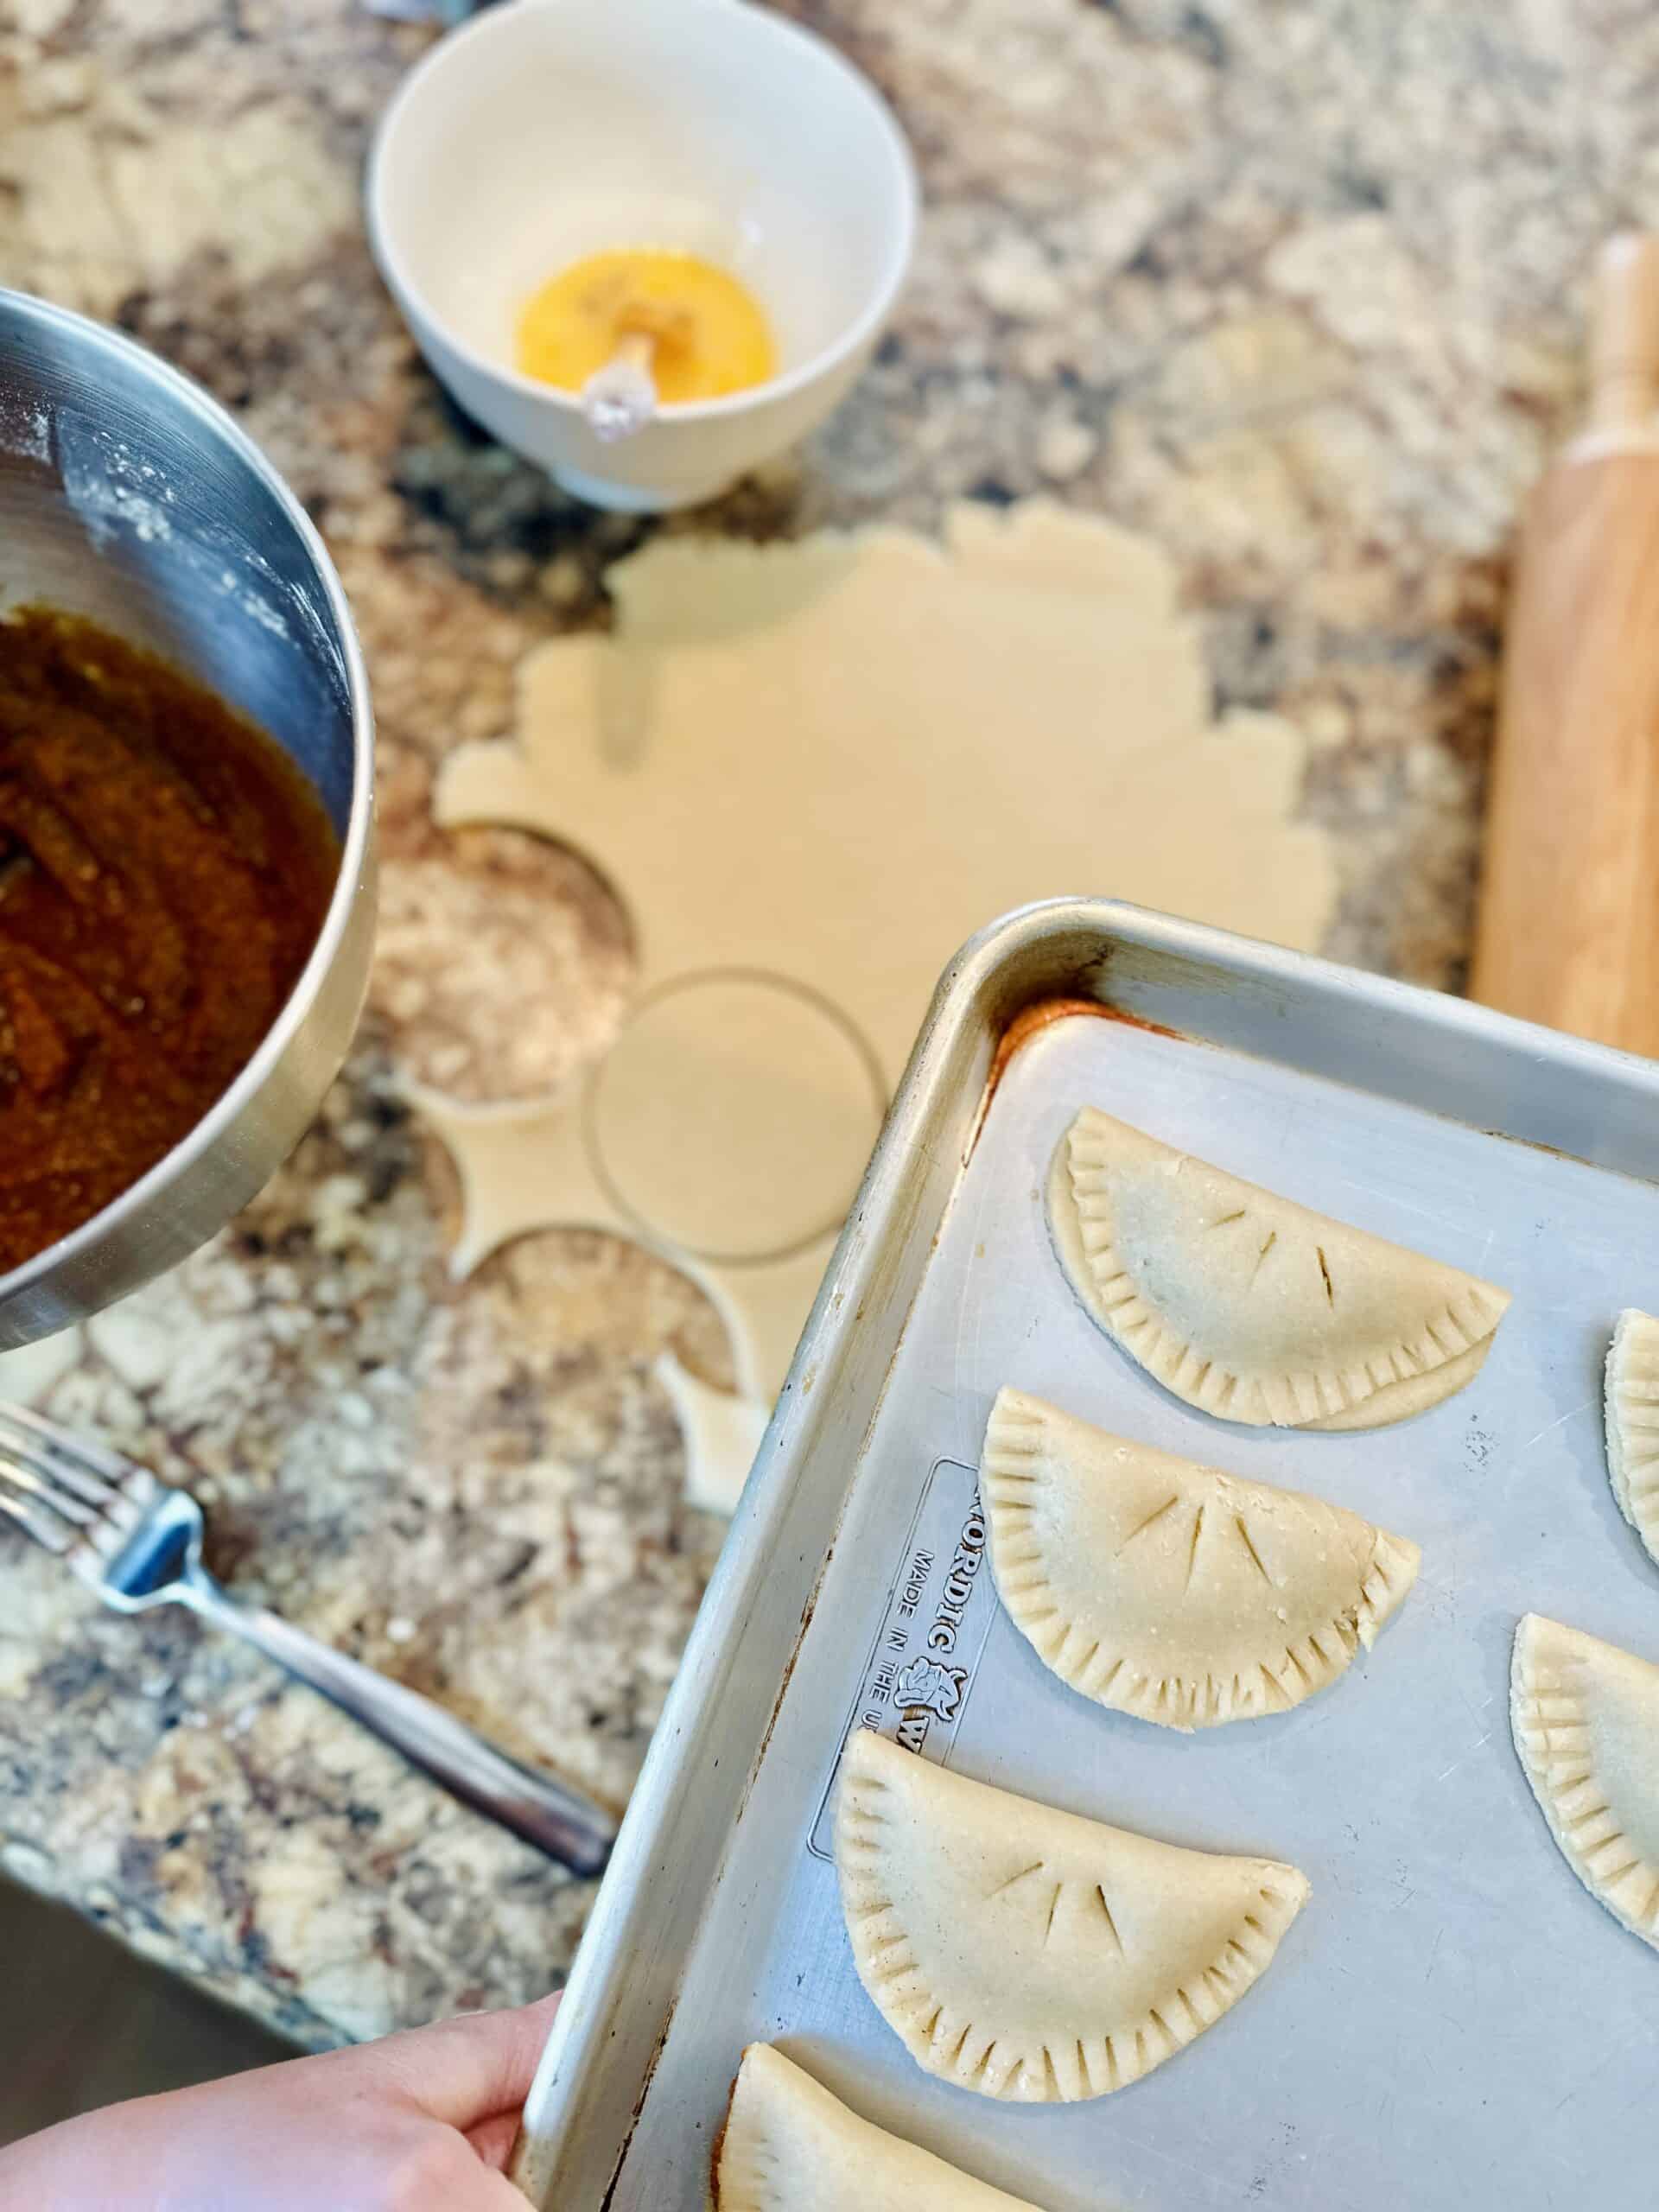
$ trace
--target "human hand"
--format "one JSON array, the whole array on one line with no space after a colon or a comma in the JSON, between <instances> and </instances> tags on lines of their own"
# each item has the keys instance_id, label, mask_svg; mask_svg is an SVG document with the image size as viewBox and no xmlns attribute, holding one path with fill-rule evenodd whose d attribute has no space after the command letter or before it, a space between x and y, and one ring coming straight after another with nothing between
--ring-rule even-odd
<instances>
[{"instance_id":1,"label":"human hand","mask_svg":"<svg viewBox=\"0 0 1659 2212\"><path fill-rule=\"evenodd\" d=\"M525 2212L525 2200L501 2175L557 1997L516 2011L462 2017L353 2049L288 2062L189 2089L118 2105L56 2126L0 2152L0 2212Z\"/></svg>"}]
</instances>

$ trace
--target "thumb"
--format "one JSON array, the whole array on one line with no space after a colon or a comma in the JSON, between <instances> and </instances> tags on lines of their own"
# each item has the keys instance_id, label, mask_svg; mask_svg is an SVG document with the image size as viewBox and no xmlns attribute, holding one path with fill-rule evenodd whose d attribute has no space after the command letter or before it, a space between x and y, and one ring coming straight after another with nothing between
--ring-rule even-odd
<instances>
[{"instance_id":1,"label":"thumb","mask_svg":"<svg viewBox=\"0 0 1659 2212\"><path fill-rule=\"evenodd\" d=\"M468 2177L462 2197L445 2197L445 2212L528 2212L529 2200L500 2172L480 2165L476 2170L476 2177Z\"/></svg>"},{"instance_id":2,"label":"thumb","mask_svg":"<svg viewBox=\"0 0 1659 2212\"><path fill-rule=\"evenodd\" d=\"M499 2114L517 2112L524 2102L560 1999L557 1993L532 2005L508 2012L464 2016L391 2037L362 2050L361 2056L374 2061L389 2090L424 2113L463 2133Z\"/></svg>"},{"instance_id":3,"label":"thumb","mask_svg":"<svg viewBox=\"0 0 1659 2212\"><path fill-rule=\"evenodd\" d=\"M486 2165L497 2171L505 2171L518 2135L520 2114L517 2110L497 2113L477 2123L466 2132L467 2139L476 2156Z\"/></svg>"}]
</instances>

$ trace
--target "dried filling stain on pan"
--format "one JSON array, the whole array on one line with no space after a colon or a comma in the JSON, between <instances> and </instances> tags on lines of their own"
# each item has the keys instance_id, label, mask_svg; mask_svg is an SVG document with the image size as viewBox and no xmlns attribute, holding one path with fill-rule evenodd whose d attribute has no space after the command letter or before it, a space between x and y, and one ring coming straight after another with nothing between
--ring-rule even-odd
<instances>
[{"instance_id":1,"label":"dried filling stain on pan","mask_svg":"<svg viewBox=\"0 0 1659 2212\"><path fill-rule=\"evenodd\" d=\"M1116 1022L1146 1033L1166 1037L1176 1042L1193 1042L1179 1033L1099 999L1071 995L1044 997L1024 1007L1004 1028L997 1040L981 1103L967 1150L969 1156L976 1147L994 1097L1016 1053L1058 1023L1075 1018L1090 1017Z\"/></svg>"},{"instance_id":2,"label":"dried filling stain on pan","mask_svg":"<svg viewBox=\"0 0 1659 2212\"><path fill-rule=\"evenodd\" d=\"M0 1270L17 1266L99 1212L189 1133L251 1057L296 982L326 913L338 867L338 845L318 800L276 743L194 680L94 624L43 607L29 607L0 623Z\"/></svg>"}]
</instances>

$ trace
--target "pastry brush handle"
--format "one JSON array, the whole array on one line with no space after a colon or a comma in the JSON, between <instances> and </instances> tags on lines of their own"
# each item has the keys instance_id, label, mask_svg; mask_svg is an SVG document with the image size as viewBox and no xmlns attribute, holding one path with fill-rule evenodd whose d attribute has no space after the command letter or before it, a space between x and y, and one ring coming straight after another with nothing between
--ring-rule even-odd
<instances>
[{"instance_id":1,"label":"pastry brush handle","mask_svg":"<svg viewBox=\"0 0 1659 2212\"><path fill-rule=\"evenodd\" d=\"M1592 352L1592 395L1587 432L1547 472L1523 524L1509 621L1471 992L1491 1005L1605 1043L1659 1057L1659 238L1614 239L1599 265Z\"/></svg>"}]
</instances>

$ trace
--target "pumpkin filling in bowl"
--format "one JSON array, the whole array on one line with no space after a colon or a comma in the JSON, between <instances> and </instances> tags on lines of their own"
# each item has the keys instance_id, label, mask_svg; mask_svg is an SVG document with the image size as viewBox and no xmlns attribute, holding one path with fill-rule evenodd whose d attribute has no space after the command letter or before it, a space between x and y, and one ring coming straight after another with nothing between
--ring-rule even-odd
<instances>
[{"instance_id":1,"label":"pumpkin filling in bowl","mask_svg":"<svg viewBox=\"0 0 1659 2212\"><path fill-rule=\"evenodd\" d=\"M199 683L95 624L35 606L0 620L0 1272L28 1260L99 1212L188 1135L253 1055L295 985L320 931L337 878L340 847L308 781L275 741Z\"/></svg>"}]
</instances>

